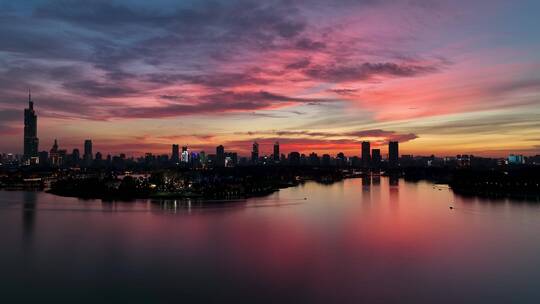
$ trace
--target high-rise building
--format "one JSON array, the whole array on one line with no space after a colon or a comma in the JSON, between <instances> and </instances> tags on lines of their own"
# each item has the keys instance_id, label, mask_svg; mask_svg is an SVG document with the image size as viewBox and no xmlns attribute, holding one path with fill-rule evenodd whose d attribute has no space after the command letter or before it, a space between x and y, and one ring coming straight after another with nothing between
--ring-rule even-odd
<instances>
[{"instance_id":1,"label":"high-rise building","mask_svg":"<svg viewBox=\"0 0 540 304\"><path fill-rule=\"evenodd\" d=\"M369 167L371 162L370 152L370 142L368 141L363 141L361 145L361 149L362 165L364 167Z\"/></svg>"},{"instance_id":2,"label":"high-rise building","mask_svg":"<svg viewBox=\"0 0 540 304\"><path fill-rule=\"evenodd\" d=\"M64 165L67 159L67 150L65 149L60 149L59 148L58 153L60 160L60 165Z\"/></svg>"},{"instance_id":3,"label":"high-rise building","mask_svg":"<svg viewBox=\"0 0 540 304\"><path fill-rule=\"evenodd\" d=\"M200 154L196 152L189 152L189 158L188 156L189 164L193 167L197 167L201 164L200 159Z\"/></svg>"},{"instance_id":4,"label":"high-rise building","mask_svg":"<svg viewBox=\"0 0 540 304\"><path fill-rule=\"evenodd\" d=\"M280 149L279 142L277 142L274 144L273 151L273 158L274 162L279 162L280 158Z\"/></svg>"},{"instance_id":5,"label":"high-rise building","mask_svg":"<svg viewBox=\"0 0 540 304\"><path fill-rule=\"evenodd\" d=\"M216 155L215 159L216 159L215 165L218 167L224 167L225 165L225 157L224 146L222 145L220 145L216 147Z\"/></svg>"},{"instance_id":6,"label":"high-rise building","mask_svg":"<svg viewBox=\"0 0 540 304\"><path fill-rule=\"evenodd\" d=\"M205 152L206 151L200 151L199 154L199 158L200 162L204 167L207 163L207 156Z\"/></svg>"},{"instance_id":7,"label":"high-rise building","mask_svg":"<svg viewBox=\"0 0 540 304\"><path fill-rule=\"evenodd\" d=\"M56 138L54 141L54 143L50 151L50 153L54 153L58 152L58 147L59 149L58 143Z\"/></svg>"},{"instance_id":8,"label":"high-rise building","mask_svg":"<svg viewBox=\"0 0 540 304\"><path fill-rule=\"evenodd\" d=\"M187 146L183 146L182 148L181 161L184 163L188 163L189 161L189 151Z\"/></svg>"},{"instance_id":9,"label":"high-rise building","mask_svg":"<svg viewBox=\"0 0 540 304\"><path fill-rule=\"evenodd\" d=\"M61 158L59 152L59 148L57 140L55 139L52 147L49 152L49 154L50 164L54 166L59 166L61 163Z\"/></svg>"},{"instance_id":10,"label":"high-rise building","mask_svg":"<svg viewBox=\"0 0 540 304\"><path fill-rule=\"evenodd\" d=\"M38 150L39 140L37 137L37 116L33 108L33 102L31 98L31 94L29 90L29 97L28 101L30 106L24 110L24 140L23 138L24 145L23 150L24 158L27 159L38 156Z\"/></svg>"},{"instance_id":11,"label":"high-rise building","mask_svg":"<svg viewBox=\"0 0 540 304\"><path fill-rule=\"evenodd\" d=\"M238 163L238 157L236 152L226 152L225 155L225 166L228 167L235 167Z\"/></svg>"},{"instance_id":12,"label":"high-rise building","mask_svg":"<svg viewBox=\"0 0 540 304\"><path fill-rule=\"evenodd\" d=\"M339 167L345 166L347 162L347 160L343 152L339 152L336 157L336 165Z\"/></svg>"},{"instance_id":13,"label":"high-rise building","mask_svg":"<svg viewBox=\"0 0 540 304\"><path fill-rule=\"evenodd\" d=\"M101 161L103 160L103 156L101 152L97 152L95 155L95 160L97 161Z\"/></svg>"},{"instance_id":14,"label":"high-rise building","mask_svg":"<svg viewBox=\"0 0 540 304\"><path fill-rule=\"evenodd\" d=\"M331 158L329 154L323 154L322 158L321 159L321 165L324 166L330 166L331 164Z\"/></svg>"},{"instance_id":15,"label":"high-rise building","mask_svg":"<svg viewBox=\"0 0 540 304\"><path fill-rule=\"evenodd\" d=\"M317 154L318 153L312 152L309 156L309 164L313 166L319 166L320 164L320 159Z\"/></svg>"},{"instance_id":16,"label":"high-rise building","mask_svg":"<svg viewBox=\"0 0 540 304\"><path fill-rule=\"evenodd\" d=\"M293 165L296 166L300 164L300 153L298 152L290 152L288 158L289 165Z\"/></svg>"},{"instance_id":17,"label":"high-rise building","mask_svg":"<svg viewBox=\"0 0 540 304\"><path fill-rule=\"evenodd\" d=\"M390 141L388 147L388 162L390 167L397 167L399 164L399 151L398 142L396 141Z\"/></svg>"},{"instance_id":18,"label":"high-rise building","mask_svg":"<svg viewBox=\"0 0 540 304\"><path fill-rule=\"evenodd\" d=\"M74 165L78 164L80 161L80 154L79 149L75 148L74 150L73 148L72 155L72 161Z\"/></svg>"},{"instance_id":19,"label":"high-rise building","mask_svg":"<svg viewBox=\"0 0 540 304\"><path fill-rule=\"evenodd\" d=\"M88 139L84 141L84 158L85 162L90 163L93 157L92 148L92 141L89 139Z\"/></svg>"},{"instance_id":20,"label":"high-rise building","mask_svg":"<svg viewBox=\"0 0 540 304\"><path fill-rule=\"evenodd\" d=\"M507 159L508 164L513 165L518 165L525 164L525 160L523 156L524 155L520 155L510 154Z\"/></svg>"},{"instance_id":21,"label":"high-rise building","mask_svg":"<svg viewBox=\"0 0 540 304\"><path fill-rule=\"evenodd\" d=\"M174 144L172 145L172 149L171 162L175 164L179 162L180 158L179 150L179 146L178 144Z\"/></svg>"},{"instance_id":22,"label":"high-rise building","mask_svg":"<svg viewBox=\"0 0 540 304\"><path fill-rule=\"evenodd\" d=\"M371 152L371 163L372 167L377 168L379 168L380 167L381 159L382 161L380 149L372 149Z\"/></svg>"},{"instance_id":23,"label":"high-rise building","mask_svg":"<svg viewBox=\"0 0 540 304\"><path fill-rule=\"evenodd\" d=\"M251 159L254 164L258 163L259 157L259 144L256 142L254 142L252 148Z\"/></svg>"},{"instance_id":24,"label":"high-rise building","mask_svg":"<svg viewBox=\"0 0 540 304\"><path fill-rule=\"evenodd\" d=\"M38 153L39 160L39 164L45 166L43 165L47 165L49 161L49 156L47 151L42 151Z\"/></svg>"}]
</instances>

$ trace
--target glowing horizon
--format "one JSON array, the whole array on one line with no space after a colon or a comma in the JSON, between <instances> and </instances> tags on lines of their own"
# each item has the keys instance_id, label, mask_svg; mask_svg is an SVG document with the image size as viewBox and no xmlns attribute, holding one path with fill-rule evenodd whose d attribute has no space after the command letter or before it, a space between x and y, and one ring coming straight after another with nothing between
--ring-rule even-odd
<instances>
[{"instance_id":1,"label":"glowing horizon","mask_svg":"<svg viewBox=\"0 0 540 304\"><path fill-rule=\"evenodd\" d=\"M82 148L84 139L93 139L94 151L109 154L170 153L171 144L186 145L196 151L214 152L217 144L246 156L254 140L261 143L261 154L270 154L273 143L279 140L282 152L360 155L360 141L368 140L385 155L389 139L400 141L400 154L451 156L461 154L502 157L512 153L529 155L540 154L540 22L535 14L540 8L538 1L388 1L384 0L348 1L269 1L262 3L251 1L127 1L36 1L5 1L0 4L0 130L0 152L22 153L23 110L27 105L27 88L31 88L38 119L39 150L49 150L55 138L64 149Z\"/></svg>"}]
</instances>

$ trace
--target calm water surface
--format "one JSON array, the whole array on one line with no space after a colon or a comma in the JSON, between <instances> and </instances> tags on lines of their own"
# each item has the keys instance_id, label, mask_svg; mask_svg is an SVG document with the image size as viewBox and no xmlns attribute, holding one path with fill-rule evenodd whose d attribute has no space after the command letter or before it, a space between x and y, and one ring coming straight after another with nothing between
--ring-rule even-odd
<instances>
[{"instance_id":1,"label":"calm water surface","mask_svg":"<svg viewBox=\"0 0 540 304\"><path fill-rule=\"evenodd\" d=\"M540 205L508 200L488 200L456 196L450 190L424 182L408 183L375 178L371 179L351 179L328 186L314 183L282 190L268 197L251 199L230 204L205 206L143 200L129 203L57 197L46 193L0 191L0 302L81 302L114 301L137 303L177 302L318 303L540 303Z\"/></svg>"}]
</instances>

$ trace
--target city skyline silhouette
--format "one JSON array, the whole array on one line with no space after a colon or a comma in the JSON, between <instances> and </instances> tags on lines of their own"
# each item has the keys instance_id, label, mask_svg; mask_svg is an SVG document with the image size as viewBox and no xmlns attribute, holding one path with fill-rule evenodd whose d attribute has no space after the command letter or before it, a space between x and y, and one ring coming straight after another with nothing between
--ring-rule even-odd
<instances>
[{"instance_id":1,"label":"city skyline silhouette","mask_svg":"<svg viewBox=\"0 0 540 304\"><path fill-rule=\"evenodd\" d=\"M138 155L167 152L171 143L186 144L201 150L208 150L220 144L243 154L250 154L250 142L257 141L266 154L271 154L273 143L278 140L286 151L356 154L362 141L368 140L375 146L397 140L404 155L446 155L471 154L490 157L504 157L510 154L534 155L539 153L538 65L540 61L538 19L534 13L539 9L537 1L519 1L510 7L507 1L338 1L334 4L317 0L300 2L274 1L216 1L214 6L204 1L97 1L81 5L75 1L4 1L0 7L2 22L0 56L0 152L23 154L20 119L27 89L31 88L38 109L41 146L49 148L57 137L63 146L71 148L90 137L102 153Z\"/></svg>"}]
</instances>

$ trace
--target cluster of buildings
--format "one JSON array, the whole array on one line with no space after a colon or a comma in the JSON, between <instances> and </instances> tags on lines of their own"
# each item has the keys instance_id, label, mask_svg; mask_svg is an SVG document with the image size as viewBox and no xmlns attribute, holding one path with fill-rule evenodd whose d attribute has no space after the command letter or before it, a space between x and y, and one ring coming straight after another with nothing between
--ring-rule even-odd
<instances>
[{"instance_id":1,"label":"cluster of buildings","mask_svg":"<svg viewBox=\"0 0 540 304\"><path fill-rule=\"evenodd\" d=\"M168 162L178 165L187 166L233 167L240 165L301 165L324 166L349 166L379 168L384 162L389 166L397 166L399 162L399 157L398 142L389 142L389 156L388 160L382 160L380 149L374 149L370 150L370 143L366 140L362 145L362 157L347 157L342 153L338 153L334 158L328 154L319 155L315 152L308 155L297 152L291 152L286 155L280 152L280 146L279 142L274 143L272 154L266 155L261 154L258 142L253 143L250 157L239 157L236 152L230 152L226 151L224 146L220 145L216 147L215 153L207 154L203 151L197 152L190 151L187 146L182 147L181 152L179 145L173 144L170 158L167 154L155 156L149 153L145 157L144 161L148 163L153 162L163 163Z\"/></svg>"},{"instance_id":2,"label":"cluster of buildings","mask_svg":"<svg viewBox=\"0 0 540 304\"><path fill-rule=\"evenodd\" d=\"M39 151L39 140L37 136L37 116L34 110L34 104L29 92L29 106L24 111L24 151L22 157L18 157L11 154L0 156L0 163L16 163L23 166L80 167L96 167L114 165L123 165L127 163L135 163L150 166L212 167L232 167L240 165L298 165L333 166L380 167L383 162L380 149L371 149L368 141L362 142L362 148L361 157L346 157L343 153L339 153L336 157L332 157L328 154L319 155L315 152L307 155L296 152L292 152L287 155L280 153L280 146L278 141L273 146L273 153L269 155L262 155L258 143L253 143L250 157L239 157L236 152L226 151L224 146L220 145L216 147L215 153L207 154L203 151L197 152L192 151L186 146L181 147L177 144L172 145L171 154L154 155L148 152L144 157L136 158L126 158L125 154L114 156L109 155L105 156L99 152L93 153L92 143L90 139L85 140L83 153L75 147L70 153L65 149L60 149L57 139L49 151ZM389 142L387 166L397 166L399 161L398 142Z\"/></svg>"},{"instance_id":3,"label":"cluster of buildings","mask_svg":"<svg viewBox=\"0 0 540 304\"><path fill-rule=\"evenodd\" d=\"M540 156L526 158L521 155L511 155L506 159L481 158L470 155L458 155L454 157L439 158L434 156L422 157L407 155L399 156L399 143L393 140L388 143L388 157L384 159L379 148L372 148L369 141L361 142L361 156L346 157L343 153L338 153L335 157L325 154L312 153L308 155L297 152L291 152L286 155L280 152L280 146L278 141L273 146L273 153L269 155L261 155L258 142L253 143L250 156L240 157L236 152L226 151L223 145L216 146L215 153L207 154L203 151L197 152L191 150L186 146L181 147L177 144L172 145L171 154L155 155L149 152L143 157L135 158L127 158L125 154L113 156L109 155L105 156L98 152L94 154L91 139L84 140L83 152L76 148L69 153L66 149L60 149L57 139L49 151L39 151L39 140L37 136L37 117L30 92L28 99L29 106L24 111L24 151L22 156L10 154L0 154L0 165L63 167L106 167L111 166L120 168L128 166L137 165L148 167L164 167L179 166L188 168L209 167L230 167L252 165L326 166L368 168L376 169L415 166L448 166L459 167L507 165L540 164Z\"/></svg>"},{"instance_id":4,"label":"cluster of buildings","mask_svg":"<svg viewBox=\"0 0 540 304\"><path fill-rule=\"evenodd\" d=\"M58 167L64 165L77 165L83 163L90 165L93 159L92 146L92 140L85 140L84 145L84 154L81 156L79 149L74 149L70 155L65 149L60 149L56 138L53 145L49 151L39 151L39 140L37 136L37 116L34 110L34 104L31 96L31 92L29 92L28 100L29 106L24 111L24 135L23 142L24 142L22 159L14 158L13 155L7 155L5 162L12 162L16 161L23 165L32 165L47 164ZM96 155L96 159L101 157L99 151Z\"/></svg>"}]
</instances>

